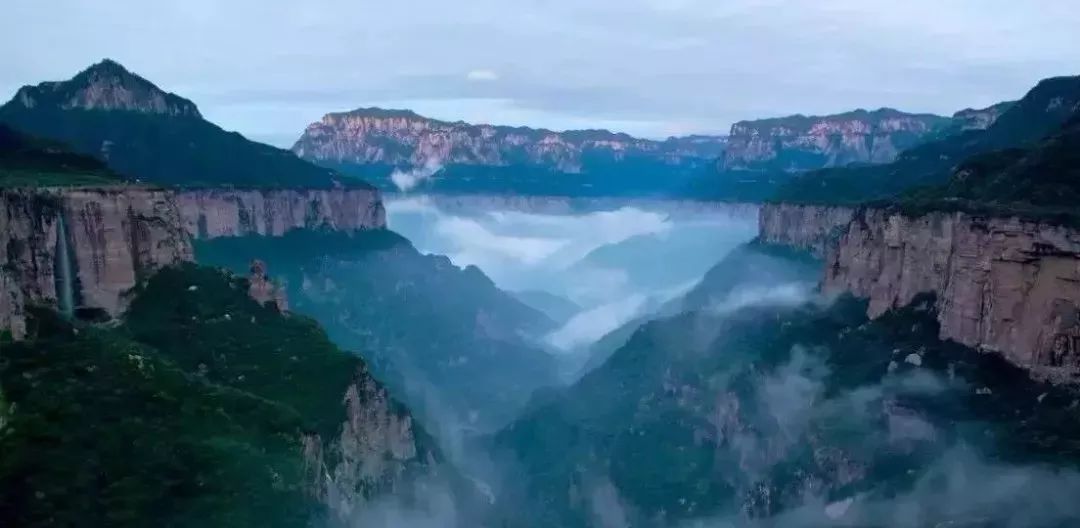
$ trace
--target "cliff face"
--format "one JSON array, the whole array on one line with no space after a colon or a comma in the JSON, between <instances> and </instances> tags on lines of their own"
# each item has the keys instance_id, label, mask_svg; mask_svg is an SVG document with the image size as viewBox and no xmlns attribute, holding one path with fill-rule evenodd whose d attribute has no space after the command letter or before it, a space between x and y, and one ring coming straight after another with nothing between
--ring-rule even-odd
<instances>
[{"instance_id":1,"label":"cliff face","mask_svg":"<svg viewBox=\"0 0 1080 528\"><path fill-rule=\"evenodd\" d=\"M855 212L853 208L836 206L806 206L786 204L766 204L761 207L759 217L759 237L761 241L771 244L788 246L807 251L819 258L824 257L846 229Z\"/></svg>"},{"instance_id":2,"label":"cliff face","mask_svg":"<svg viewBox=\"0 0 1080 528\"><path fill-rule=\"evenodd\" d=\"M854 163L887 163L893 161L901 151L917 144L951 122L947 117L925 114L910 114L890 109L869 112L864 110L829 116L792 116L780 118L738 122L732 126L721 168L728 170L770 170L799 171L838 166Z\"/></svg>"},{"instance_id":3,"label":"cliff face","mask_svg":"<svg viewBox=\"0 0 1080 528\"><path fill-rule=\"evenodd\" d=\"M381 494L395 491L408 493L403 487L413 476L437 474L437 462L434 451L420 445L414 432L412 418L406 411L397 407L385 389L362 366L357 372L353 383L349 385L342 398L346 415L337 437L325 442L316 434L307 434L303 439L303 454L306 483L314 497L343 519L347 519L369 500Z\"/></svg>"},{"instance_id":4,"label":"cliff face","mask_svg":"<svg viewBox=\"0 0 1080 528\"><path fill-rule=\"evenodd\" d=\"M125 293L142 277L159 268L193 258L189 237L181 227L179 211L169 193L160 189L118 188L55 190L44 189L3 191L0 209L0 283L3 295L0 305L0 328L8 328L18 337L24 330L25 303L32 302L55 304L71 303L66 309L99 308L112 315L119 314L126 305Z\"/></svg>"},{"instance_id":5,"label":"cliff face","mask_svg":"<svg viewBox=\"0 0 1080 528\"><path fill-rule=\"evenodd\" d=\"M333 230L350 231L382 228L386 226L384 209L379 192L371 189L332 189L240 190L202 189L179 192L176 199L184 226L192 236L201 239L250 235L279 236L292 229L307 229L328 228Z\"/></svg>"},{"instance_id":6,"label":"cliff face","mask_svg":"<svg viewBox=\"0 0 1080 528\"><path fill-rule=\"evenodd\" d=\"M1010 218L987 218L961 213L936 212L913 218L882 210L859 211L829 258L822 289L827 293L847 292L870 300L869 313L873 317L910 302L920 292L936 293L941 336L972 347L999 352L1012 362L1049 375L1066 373L1080 368L1080 232L1068 228Z\"/></svg>"},{"instance_id":7,"label":"cliff face","mask_svg":"<svg viewBox=\"0 0 1080 528\"><path fill-rule=\"evenodd\" d=\"M973 130L984 130L988 128L996 121L998 117L1012 106L1016 102L1012 101L1003 102L981 109L975 109L969 108L956 112L953 116L953 123L952 128L960 131Z\"/></svg>"},{"instance_id":8,"label":"cliff face","mask_svg":"<svg viewBox=\"0 0 1080 528\"><path fill-rule=\"evenodd\" d=\"M0 207L0 304L0 328L11 329L15 336L23 335L25 306L29 302L50 304L62 309L97 308L116 316L126 307L125 293L143 277L164 266L194 259L190 239L250 235L279 236L290 230L302 228L350 231L385 228L385 213L378 192L366 189L308 190L196 190L179 193L155 189L132 187L13 190L3 191Z\"/></svg>"},{"instance_id":9,"label":"cliff face","mask_svg":"<svg viewBox=\"0 0 1080 528\"><path fill-rule=\"evenodd\" d=\"M634 157L643 157L676 165L688 158L705 160L717 157L726 143L723 137L698 136L653 141L601 130L556 132L540 129L470 124L462 122L446 122L423 117L410 111L361 109L350 112L326 114L321 121L309 125L292 150L302 158L322 164L383 164L419 167L434 164L502 166L515 165L539 166L562 172L581 172L588 156L595 155L616 161Z\"/></svg>"}]
</instances>

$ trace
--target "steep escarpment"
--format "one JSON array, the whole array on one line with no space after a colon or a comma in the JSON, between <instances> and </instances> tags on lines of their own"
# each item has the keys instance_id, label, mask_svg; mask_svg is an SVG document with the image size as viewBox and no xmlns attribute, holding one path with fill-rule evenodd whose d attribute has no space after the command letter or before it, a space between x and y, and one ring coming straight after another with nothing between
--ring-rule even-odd
<instances>
[{"instance_id":1,"label":"steep escarpment","mask_svg":"<svg viewBox=\"0 0 1080 528\"><path fill-rule=\"evenodd\" d=\"M1070 228L1016 218L983 217L960 212L935 212L915 217L880 209L860 210L828 259L823 288L827 293L846 292L869 299L868 313L873 317L911 302L919 293L930 292L936 294L941 337L986 350L998 352L1015 364L1052 374L1057 370L1074 371L1080 366L1080 232Z\"/></svg>"},{"instance_id":2,"label":"steep escarpment","mask_svg":"<svg viewBox=\"0 0 1080 528\"><path fill-rule=\"evenodd\" d=\"M253 235L280 236L292 229L328 229L338 231L354 231L385 228L385 213L380 194L372 189L190 189L177 193L176 199L183 225L192 236L199 239Z\"/></svg>"},{"instance_id":3,"label":"steep escarpment","mask_svg":"<svg viewBox=\"0 0 1080 528\"><path fill-rule=\"evenodd\" d=\"M887 163L893 161L900 152L921 142L949 123L949 118L928 114L910 114L886 108L873 111L858 110L842 114L823 116L793 116L735 123L732 127L721 166L721 170L760 170L799 171L846 165L852 163Z\"/></svg>"},{"instance_id":4,"label":"steep escarpment","mask_svg":"<svg viewBox=\"0 0 1080 528\"><path fill-rule=\"evenodd\" d=\"M417 189L445 193L505 193L533 195L602 196L652 195L680 190L701 171L707 171L726 145L726 137L693 136L657 141L601 130L562 131L442 121L423 117L410 111L370 108L325 115L321 121L309 125L292 150L303 159L369 181L384 189Z\"/></svg>"},{"instance_id":5,"label":"steep escarpment","mask_svg":"<svg viewBox=\"0 0 1080 528\"><path fill-rule=\"evenodd\" d=\"M430 163L498 166L521 165L543 166L559 172L578 173L588 168L591 156L603 156L618 161L641 156L678 164L682 158L709 159L722 152L724 138L701 136L654 141L602 130L588 130L557 132L549 130L442 121L423 117L410 111L367 108L349 112L328 114L320 121L309 125L292 150L303 158L322 163L383 164L402 166L423 166Z\"/></svg>"},{"instance_id":6,"label":"steep escarpment","mask_svg":"<svg viewBox=\"0 0 1080 528\"><path fill-rule=\"evenodd\" d=\"M68 301L67 310L99 309L112 316L120 313L127 305L126 293L142 278L163 267L193 258L189 237L182 227L179 211L169 192L158 189L134 187L108 187L102 188L2 190L0 207L0 284L3 288L3 299L0 303L0 327L11 330L17 337L25 331L25 307L27 303L41 303L56 306Z\"/></svg>"},{"instance_id":7,"label":"steep escarpment","mask_svg":"<svg viewBox=\"0 0 1080 528\"><path fill-rule=\"evenodd\" d=\"M842 206L808 206L791 204L773 203L764 205L760 208L759 219L759 237L761 241L770 244L781 245L807 251L818 258L822 258L847 227L855 212L854 208Z\"/></svg>"}]
</instances>

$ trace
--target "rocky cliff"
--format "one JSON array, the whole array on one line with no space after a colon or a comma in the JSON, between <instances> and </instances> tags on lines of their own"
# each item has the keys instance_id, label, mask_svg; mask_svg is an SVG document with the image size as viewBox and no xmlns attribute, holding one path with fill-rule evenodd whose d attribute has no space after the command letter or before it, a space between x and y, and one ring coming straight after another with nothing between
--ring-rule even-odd
<instances>
[{"instance_id":1,"label":"rocky cliff","mask_svg":"<svg viewBox=\"0 0 1080 528\"><path fill-rule=\"evenodd\" d=\"M342 519L348 519L360 508L380 494L395 491L416 476L407 474L419 470L430 475L435 473L437 464L434 451L428 446L421 446L414 432L412 416L396 405L386 389L374 379L362 364L342 397L345 418L336 437L325 441L316 434L305 435L303 439L303 452L305 483L314 497ZM408 490L398 489L404 495Z\"/></svg>"},{"instance_id":2,"label":"rocky cliff","mask_svg":"<svg viewBox=\"0 0 1080 528\"><path fill-rule=\"evenodd\" d=\"M159 189L119 186L94 188L4 190L0 204L0 293L0 327L22 335L26 303L44 303L68 311L96 308L114 316L126 307L125 293L149 273L164 266L194 259L190 239L254 235L279 236L292 229L327 229L343 231L385 228L385 214L379 194L371 189L303 190L191 190L178 193Z\"/></svg>"},{"instance_id":3,"label":"rocky cliff","mask_svg":"<svg viewBox=\"0 0 1080 528\"><path fill-rule=\"evenodd\" d=\"M886 108L873 111L858 110L842 114L823 116L808 116L798 115L779 118L737 122L732 126L721 170L768 170L799 171L846 165L852 163L887 163L893 161L901 151L914 146L949 124L950 118L927 114L910 114Z\"/></svg>"},{"instance_id":4,"label":"rocky cliff","mask_svg":"<svg viewBox=\"0 0 1080 528\"><path fill-rule=\"evenodd\" d=\"M854 208L839 206L806 206L790 204L766 204L760 207L759 220L759 237L761 241L770 244L788 246L807 251L819 258L824 257L829 249L846 229L855 212Z\"/></svg>"},{"instance_id":5,"label":"rocky cliff","mask_svg":"<svg viewBox=\"0 0 1080 528\"><path fill-rule=\"evenodd\" d=\"M978 109L969 108L956 112L953 116L953 123L951 128L958 131L975 130L984 130L990 127L997 119L1002 114L1013 105L1016 101L1007 101L992 105L986 108Z\"/></svg>"},{"instance_id":6,"label":"rocky cliff","mask_svg":"<svg viewBox=\"0 0 1080 528\"><path fill-rule=\"evenodd\" d=\"M869 300L869 315L875 316L909 303L921 292L936 293L940 336L973 347L998 352L1012 362L1048 375L1064 374L1080 367L1080 232L1069 228L1013 218L987 218L964 213L935 212L915 217L879 209L859 210L828 260L822 289L827 293L849 292Z\"/></svg>"},{"instance_id":7,"label":"rocky cliff","mask_svg":"<svg viewBox=\"0 0 1080 528\"><path fill-rule=\"evenodd\" d=\"M256 235L279 236L292 229L312 229L327 228L332 230L349 231L384 228L386 224L383 206L379 192L372 189L253 189L246 190L226 189L194 189L178 193L176 198L183 224L189 233L200 239L235 236Z\"/></svg>"},{"instance_id":8,"label":"rocky cliff","mask_svg":"<svg viewBox=\"0 0 1080 528\"><path fill-rule=\"evenodd\" d=\"M125 295L138 279L161 267L193 258L189 237L181 227L180 212L169 192L149 188L115 187L111 188L58 190L54 189L4 190L0 196L0 285L3 289L0 301L0 328L9 329L18 337L24 331L25 303L43 303L58 306L62 309L99 308L112 315L118 314L127 305Z\"/></svg>"},{"instance_id":9,"label":"rocky cliff","mask_svg":"<svg viewBox=\"0 0 1080 528\"><path fill-rule=\"evenodd\" d=\"M367 108L348 112L327 114L318 122L309 125L292 149L300 157L321 164L380 164L417 167L432 165L538 166L561 172L577 173L585 170L591 156L620 161L639 157L670 164L680 164L689 159L708 160L717 157L726 143L723 137L701 136L654 141L602 130L554 132L550 130L441 121L424 117L410 111Z\"/></svg>"}]
</instances>

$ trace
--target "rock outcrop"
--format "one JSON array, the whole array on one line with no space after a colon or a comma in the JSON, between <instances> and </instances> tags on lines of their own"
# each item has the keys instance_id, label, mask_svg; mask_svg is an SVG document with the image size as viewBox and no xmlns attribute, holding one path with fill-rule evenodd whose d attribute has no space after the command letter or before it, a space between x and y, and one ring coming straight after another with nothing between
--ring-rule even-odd
<instances>
[{"instance_id":1,"label":"rock outcrop","mask_svg":"<svg viewBox=\"0 0 1080 528\"><path fill-rule=\"evenodd\" d=\"M873 111L858 110L842 114L826 116L806 116L800 115L735 123L731 128L727 146L721 166L722 170L758 170L801 171L859 163L881 164L893 161L901 151L914 146L949 124L950 118L928 114L910 114L886 108Z\"/></svg>"},{"instance_id":2,"label":"rock outcrop","mask_svg":"<svg viewBox=\"0 0 1080 528\"><path fill-rule=\"evenodd\" d=\"M695 136L658 141L647 140L604 130L591 130L556 132L550 130L442 121L423 117L411 111L367 108L348 112L328 114L308 127L292 149L300 157L319 164L334 166L376 164L418 167L434 164L500 166L520 165L548 168L555 171L573 173L581 172L587 164L585 158L598 156L610 161L644 158L676 165L691 159L702 161L718 158L726 143L725 137Z\"/></svg>"},{"instance_id":3,"label":"rock outcrop","mask_svg":"<svg viewBox=\"0 0 1080 528\"><path fill-rule=\"evenodd\" d=\"M839 206L811 206L775 203L763 205L760 210L759 219L759 239L764 243L787 246L807 251L822 259L846 229L855 212L854 208Z\"/></svg>"},{"instance_id":4,"label":"rock outcrop","mask_svg":"<svg viewBox=\"0 0 1080 528\"><path fill-rule=\"evenodd\" d=\"M184 226L191 235L199 239L251 235L279 236L292 229L326 229L348 231L384 228L386 224L383 206L379 192L372 189L256 189L245 190L224 189L195 189L177 193L177 201Z\"/></svg>"},{"instance_id":5,"label":"rock outcrop","mask_svg":"<svg viewBox=\"0 0 1080 528\"><path fill-rule=\"evenodd\" d=\"M193 258L189 237L182 227L179 211L169 192L157 189L130 187L116 188L3 190L0 205L0 292L0 328L10 329L17 338L24 333L25 303L57 304L65 295L75 303L68 308L96 308L114 316L126 307L126 294L138 280L157 269ZM66 254L67 265L60 259Z\"/></svg>"},{"instance_id":6,"label":"rock outcrop","mask_svg":"<svg viewBox=\"0 0 1080 528\"><path fill-rule=\"evenodd\" d=\"M164 266L193 259L191 239L254 235L279 236L292 229L325 229L347 231L385 228L385 214L379 192L370 189L238 190L207 189L179 192L141 187L120 186L95 188L4 190L0 204L0 288L0 327L20 337L24 332L24 316L26 303L43 303L63 308L65 294L72 300L68 309L99 309L112 316L121 313L126 306L125 294L142 278ZM287 304L271 292L266 300ZM63 277L66 262L71 277Z\"/></svg>"},{"instance_id":7,"label":"rock outcrop","mask_svg":"<svg viewBox=\"0 0 1080 528\"><path fill-rule=\"evenodd\" d=\"M365 366L361 366L345 392L342 401L346 415L337 437L326 443L316 434L306 434L303 439L303 453L305 469L305 481L314 497L327 506L341 519L347 519L370 499L387 492L409 493L407 489L400 489L414 477L423 475L432 476L437 474L437 456L431 447L417 440L411 415L393 400L387 391L371 375Z\"/></svg>"},{"instance_id":8,"label":"rock outcrop","mask_svg":"<svg viewBox=\"0 0 1080 528\"><path fill-rule=\"evenodd\" d=\"M123 66L109 59L105 59L81 72L67 82L44 82L34 86L24 86L16 94L12 103L30 109L39 107L69 110L125 111L181 117L201 117L196 105L190 101L172 93L164 92L148 81L127 71Z\"/></svg>"},{"instance_id":9,"label":"rock outcrop","mask_svg":"<svg viewBox=\"0 0 1080 528\"><path fill-rule=\"evenodd\" d=\"M248 293L251 298L261 305L272 303L280 313L284 313L288 312L288 305L287 294L285 290L274 283L268 275L266 264L260 260L253 260L250 266Z\"/></svg>"},{"instance_id":10,"label":"rock outcrop","mask_svg":"<svg viewBox=\"0 0 1080 528\"><path fill-rule=\"evenodd\" d=\"M953 115L953 124L951 128L958 131L977 130L984 130L990 127L998 118L1003 113L1013 105L1016 101L1009 101L999 103L985 108L979 109L968 108L957 112Z\"/></svg>"},{"instance_id":11,"label":"rock outcrop","mask_svg":"<svg viewBox=\"0 0 1080 528\"><path fill-rule=\"evenodd\" d=\"M1001 354L1009 361L1049 376L1076 371L1080 364L1080 230L1014 218L991 218L962 213L934 212L916 217L877 208L857 211L851 224L829 256L823 284L824 293L848 292L869 300L869 314L873 317L911 302L918 293L929 292L936 294L941 338Z\"/></svg>"}]
</instances>

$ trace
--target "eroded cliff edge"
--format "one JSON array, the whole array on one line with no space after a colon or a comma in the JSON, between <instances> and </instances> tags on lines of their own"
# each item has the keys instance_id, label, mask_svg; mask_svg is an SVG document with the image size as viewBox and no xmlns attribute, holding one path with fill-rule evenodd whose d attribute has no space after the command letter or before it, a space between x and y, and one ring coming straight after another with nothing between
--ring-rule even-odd
<instances>
[{"instance_id":1,"label":"eroded cliff edge","mask_svg":"<svg viewBox=\"0 0 1080 528\"><path fill-rule=\"evenodd\" d=\"M385 213L380 193L371 189L194 189L178 193L176 198L184 227L192 236L200 239L250 235L280 236L293 229L328 229L338 231L353 231L385 228Z\"/></svg>"},{"instance_id":2,"label":"eroded cliff edge","mask_svg":"<svg viewBox=\"0 0 1080 528\"><path fill-rule=\"evenodd\" d=\"M0 205L0 330L9 330L18 339L25 331L25 312L27 303L38 303L73 310L99 309L112 317L121 313L127 306L126 294L140 279L165 266L193 260L192 238L212 238L250 235L279 236L292 229L323 229L350 231L385 228L385 213L379 192L368 189L263 189L251 190L195 189L179 192L148 187L120 186L93 188L42 188L2 190Z\"/></svg>"},{"instance_id":3,"label":"eroded cliff edge","mask_svg":"<svg viewBox=\"0 0 1080 528\"><path fill-rule=\"evenodd\" d=\"M16 338L25 332L25 305L29 302L56 305L66 296L73 304L66 309L98 308L114 316L127 306L126 292L134 286L137 280L162 267L193 259L190 236L182 228L179 211L170 192L158 189L131 187L88 189L48 189L4 190L0 196L0 294L0 329L9 329Z\"/></svg>"},{"instance_id":4,"label":"eroded cliff edge","mask_svg":"<svg viewBox=\"0 0 1080 528\"><path fill-rule=\"evenodd\" d=\"M897 210L872 208L850 209L851 221L837 228L841 213L835 208L817 206L769 205L762 209L760 233L762 240L812 250L823 248L826 262L821 289L827 296L846 293L869 300L868 314L873 318L910 303L920 293L935 293L940 327L940 337L982 350L1000 353L1011 362L1032 370L1036 374L1061 380L1080 369L1080 231L1068 227L1010 217L988 217L959 212L933 212L909 216Z\"/></svg>"},{"instance_id":5,"label":"eroded cliff edge","mask_svg":"<svg viewBox=\"0 0 1080 528\"><path fill-rule=\"evenodd\" d=\"M1059 369L1070 372L1080 366L1080 232L1070 228L1014 218L985 217L956 212L936 212L914 217L875 208L858 212L827 261L823 285L824 293L847 292L869 299L869 315L874 318L888 310L908 304L920 292L936 293L942 337L969 346L1000 353L1013 363L1047 373Z\"/></svg>"},{"instance_id":6,"label":"eroded cliff edge","mask_svg":"<svg viewBox=\"0 0 1080 528\"><path fill-rule=\"evenodd\" d=\"M839 206L812 206L774 203L763 205L759 211L759 238L765 243L787 246L806 251L819 258L823 258L830 247L835 245L855 214L855 208Z\"/></svg>"}]
</instances>

